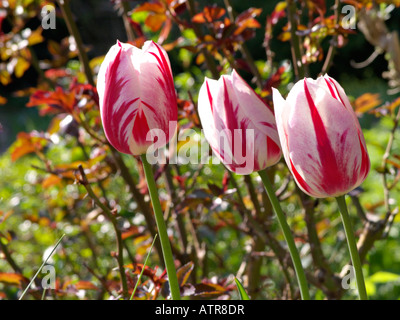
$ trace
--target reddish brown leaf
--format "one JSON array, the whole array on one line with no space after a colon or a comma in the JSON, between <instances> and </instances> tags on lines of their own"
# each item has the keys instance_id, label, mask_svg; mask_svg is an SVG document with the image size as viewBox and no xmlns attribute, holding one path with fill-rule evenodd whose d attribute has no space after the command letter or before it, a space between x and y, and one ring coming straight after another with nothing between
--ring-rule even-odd
<instances>
[{"instance_id":1,"label":"reddish brown leaf","mask_svg":"<svg viewBox=\"0 0 400 320\"><path fill-rule=\"evenodd\" d=\"M50 91L38 90L31 96L29 101L26 106L29 107L40 106L40 114L42 115L53 114L63 112L72 113L73 109L76 104L75 93L74 91L68 92L64 92L61 87L57 87L55 91Z\"/></svg>"},{"instance_id":2,"label":"reddish brown leaf","mask_svg":"<svg viewBox=\"0 0 400 320\"><path fill-rule=\"evenodd\" d=\"M166 18L165 14L149 14L146 19L145 21L145 25L150 28L151 31L154 32L158 31L162 26Z\"/></svg>"},{"instance_id":3,"label":"reddish brown leaf","mask_svg":"<svg viewBox=\"0 0 400 320\"><path fill-rule=\"evenodd\" d=\"M227 292L226 288L218 284L209 283L203 282L204 283L196 284L194 285L195 289L195 296L218 296L223 294Z\"/></svg>"},{"instance_id":4,"label":"reddish brown leaf","mask_svg":"<svg viewBox=\"0 0 400 320\"><path fill-rule=\"evenodd\" d=\"M354 101L355 111L358 113L364 113L376 107L382 103L382 102L379 98L379 94L377 94L365 93L359 97Z\"/></svg>"},{"instance_id":5,"label":"reddish brown leaf","mask_svg":"<svg viewBox=\"0 0 400 320\"><path fill-rule=\"evenodd\" d=\"M47 143L47 139L42 136L36 132L26 133L22 132L17 135L17 139L10 148L12 162L17 160L24 155L42 150Z\"/></svg>"},{"instance_id":6,"label":"reddish brown leaf","mask_svg":"<svg viewBox=\"0 0 400 320\"><path fill-rule=\"evenodd\" d=\"M149 1L151 2L146 2L142 4L135 8L133 12L140 12L147 11L157 13L165 13L165 9L163 5L158 1Z\"/></svg>"},{"instance_id":7,"label":"reddish brown leaf","mask_svg":"<svg viewBox=\"0 0 400 320\"><path fill-rule=\"evenodd\" d=\"M220 18L225 14L226 10L223 8L215 6L206 6L203 11L203 12L197 14L192 18L192 22L197 23L202 23L209 22L207 23L213 22Z\"/></svg>"},{"instance_id":8,"label":"reddish brown leaf","mask_svg":"<svg viewBox=\"0 0 400 320\"><path fill-rule=\"evenodd\" d=\"M181 267L177 270L177 274L179 286L181 287L185 285L194 267L194 263L192 262L190 262Z\"/></svg>"},{"instance_id":9,"label":"reddish brown leaf","mask_svg":"<svg viewBox=\"0 0 400 320\"><path fill-rule=\"evenodd\" d=\"M89 281L80 280L82 281L78 281L75 285L75 288L78 290L98 290L98 287Z\"/></svg>"},{"instance_id":10,"label":"reddish brown leaf","mask_svg":"<svg viewBox=\"0 0 400 320\"><path fill-rule=\"evenodd\" d=\"M235 31L234 34L236 35L240 34L246 29L256 28L260 28L261 27L260 23L254 18L260 15L262 11L262 9L256 8L249 8L238 16L235 21L235 22L238 27Z\"/></svg>"},{"instance_id":11,"label":"reddish brown leaf","mask_svg":"<svg viewBox=\"0 0 400 320\"><path fill-rule=\"evenodd\" d=\"M134 236L138 234L139 234L139 227L137 226L131 226L130 228L122 232L121 236L122 240L124 240Z\"/></svg>"},{"instance_id":12,"label":"reddish brown leaf","mask_svg":"<svg viewBox=\"0 0 400 320\"><path fill-rule=\"evenodd\" d=\"M11 285L21 285L22 281L23 282L28 280L23 276L21 274L11 273L2 273L4 272L0 273L0 282Z\"/></svg>"},{"instance_id":13,"label":"reddish brown leaf","mask_svg":"<svg viewBox=\"0 0 400 320\"><path fill-rule=\"evenodd\" d=\"M58 185L61 185L62 180L59 176L52 174L42 181L42 188L47 188Z\"/></svg>"},{"instance_id":14,"label":"reddish brown leaf","mask_svg":"<svg viewBox=\"0 0 400 320\"><path fill-rule=\"evenodd\" d=\"M286 13L287 2L285 1L281 1L275 6L274 10L270 16L269 18L273 26L274 25L282 18L285 17Z\"/></svg>"}]
</instances>

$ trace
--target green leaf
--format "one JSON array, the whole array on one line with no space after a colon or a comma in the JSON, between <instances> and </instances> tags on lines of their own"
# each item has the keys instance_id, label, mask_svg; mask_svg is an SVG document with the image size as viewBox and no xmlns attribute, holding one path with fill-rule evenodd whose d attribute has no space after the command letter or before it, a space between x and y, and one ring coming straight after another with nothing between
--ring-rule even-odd
<instances>
[{"instance_id":1,"label":"green leaf","mask_svg":"<svg viewBox=\"0 0 400 320\"><path fill-rule=\"evenodd\" d=\"M246 292L244 288L238 279L235 276L235 281L238 289L241 300L250 300L250 299Z\"/></svg>"},{"instance_id":2,"label":"green leaf","mask_svg":"<svg viewBox=\"0 0 400 320\"><path fill-rule=\"evenodd\" d=\"M130 300L133 300L133 298L135 294L137 288L142 276L148 261L148 259L151 253L155 242L157 237L157 234L155 234L152 244L149 251L147 255L142 269L135 285L134 290L133 290L131 295Z\"/></svg>"},{"instance_id":3,"label":"green leaf","mask_svg":"<svg viewBox=\"0 0 400 320\"><path fill-rule=\"evenodd\" d=\"M28 290L44 266L55 251L61 242L65 235L66 234L63 234L60 239L59 239L50 253L47 257L42 264L39 269L31 280L30 282L21 295L19 299L20 300L22 300Z\"/></svg>"},{"instance_id":4,"label":"green leaf","mask_svg":"<svg viewBox=\"0 0 400 320\"><path fill-rule=\"evenodd\" d=\"M369 277L369 280L373 283L386 283L390 282L399 281L400 279L400 275L388 272L382 271L378 272L377 272Z\"/></svg>"}]
</instances>

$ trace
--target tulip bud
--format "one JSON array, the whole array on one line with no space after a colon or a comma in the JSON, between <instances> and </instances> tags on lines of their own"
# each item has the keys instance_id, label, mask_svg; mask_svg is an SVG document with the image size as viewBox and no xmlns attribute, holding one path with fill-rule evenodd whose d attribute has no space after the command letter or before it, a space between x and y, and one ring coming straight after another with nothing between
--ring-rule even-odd
<instances>
[{"instance_id":1,"label":"tulip bud","mask_svg":"<svg viewBox=\"0 0 400 320\"><path fill-rule=\"evenodd\" d=\"M331 196L335 197L346 194L361 184L366 178L370 168L370 163L363 134L357 118L343 88L333 79L326 75L315 80L306 78L297 82L290 91L285 101L277 89L273 89L273 98L278 131L285 160L299 187L308 195L320 198Z\"/></svg>"},{"instance_id":2,"label":"tulip bud","mask_svg":"<svg viewBox=\"0 0 400 320\"><path fill-rule=\"evenodd\" d=\"M148 147L152 145L155 132L161 132L163 141L157 141L157 147L163 146L171 139L176 127L177 117L177 104L171 68L167 54L162 47L152 41L146 41L142 49L118 41L108 52L99 70L97 84L102 122L106 136L110 143L119 151L126 154L139 155L146 153ZM170 123L174 123L174 128L169 128Z\"/></svg>"},{"instance_id":3,"label":"tulip bud","mask_svg":"<svg viewBox=\"0 0 400 320\"><path fill-rule=\"evenodd\" d=\"M280 144L273 113L265 103L261 100L249 85L234 70L231 75L223 75L218 81L206 78L199 92L198 109L205 136L213 151L229 170L241 174L249 174L254 171L259 171L278 162L281 156Z\"/></svg>"}]
</instances>

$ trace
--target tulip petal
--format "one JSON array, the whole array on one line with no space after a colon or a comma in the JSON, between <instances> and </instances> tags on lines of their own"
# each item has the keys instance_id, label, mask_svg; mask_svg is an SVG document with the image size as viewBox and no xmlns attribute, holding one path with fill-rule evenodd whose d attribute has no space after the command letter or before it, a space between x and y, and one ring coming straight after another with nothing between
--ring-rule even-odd
<instances>
[{"instance_id":1,"label":"tulip petal","mask_svg":"<svg viewBox=\"0 0 400 320\"><path fill-rule=\"evenodd\" d=\"M177 104L171 69L167 54L160 46L151 41L147 41L141 50L131 45L118 42L108 52L100 68L97 85L103 125L107 139L118 151L129 154L138 155L145 153L148 147L153 144L149 134L152 129L158 129L165 133L166 139L165 143L171 139L174 132L170 127L170 122L174 120L176 129L177 113Z\"/></svg>"},{"instance_id":2,"label":"tulip petal","mask_svg":"<svg viewBox=\"0 0 400 320\"><path fill-rule=\"evenodd\" d=\"M281 158L281 152L275 120L272 112L266 105L234 70L231 75L224 75L218 80L211 80L206 78L199 94L199 114L205 135L213 150L226 166L230 170L240 174L246 174L263 169L276 163Z\"/></svg>"},{"instance_id":3,"label":"tulip petal","mask_svg":"<svg viewBox=\"0 0 400 320\"><path fill-rule=\"evenodd\" d=\"M171 121L177 121L177 107L176 96L169 59L165 51L158 45L152 41L146 41L143 47L140 62L138 67L140 71L140 91L141 105L148 127L152 129L158 129L165 133L166 141L171 140L174 131L170 132L169 126ZM153 141L149 141L145 147L146 149ZM135 142L140 145L138 141Z\"/></svg>"},{"instance_id":4,"label":"tulip petal","mask_svg":"<svg viewBox=\"0 0 400 320\"><path fill-rule=\"evenodd\" d=\"M320 78L317 80L307 79L297 82L290 92L286 101L282 97L277 90L273 90L273 96L278 129L285 159L299 186L305 192L316 197L337 196L345 193L353 189L363 181L369 169L369 162L367 153L361 141L363 139L351 113L343 103L345 96L341 97L334 84L328 79ZM358 144L359 148L355 148Z\"/></svg>"},{"instance_id":5,"label":"tulip petal","mask_svg":"<svg viewBox=\"0 0 400 320\"><path fill-rule=\"evenodd\" d=\"M124 44L118 42L117 44L113 46L107 54L103 63L99 71L97 85L100 107L104 129L107 138L114 147L120 152L130 154L129 141L134 119L140 102L139 97L139 93L135 88L134 83L138 83L138 73L132 64L129 57L136 48L132 46Z\"/></svg>"}]
</instances>

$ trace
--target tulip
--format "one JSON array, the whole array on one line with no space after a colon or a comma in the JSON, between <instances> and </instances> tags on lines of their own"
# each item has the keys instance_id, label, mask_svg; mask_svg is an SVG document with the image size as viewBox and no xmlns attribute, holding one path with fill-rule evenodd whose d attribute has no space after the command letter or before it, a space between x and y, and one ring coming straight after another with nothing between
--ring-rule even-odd
<instances>
[{"instance_id":1,"label":"tulip","mask_svg":"<svg viewBox=\"0 0 400 320\"><path fill-rule=\"evenodd\" d=\"M299 285L302 298L309 299L309 295L306 278L294 240L272 185L265 169L277 163L281 157L281 153L274 115L268 106L262 101L248 84L234 70L230 76L224 74L218 81L206 78L199 92L198 107L199 114L205 136L212 149L225 166L234 173L247 174L257 171L263 182L288 246L295 270ZM244 158L242 152L247 153Z\"/></svg>"},{"instance_id":2,"label":"tulip","mask_svg":"<svg viewBox=\"0 0 400 320\"><path fill-rule=\"evenodd\" d=\"M296 82L285 101L277 90L273 88L273 98L276 118L280 140L285 160L300 189L309 195L317 198L336 197L346 194L361 184L366 178L370 168L370 163L364 138L358 120L346 95L339 83L326 75L315 80L307 78Z\"/></svg>"},{"instance_id":3,"label":"tulip","mask_svg":"<svg viewBox=\"0 0 400 320\"><path fill-rule=\"evenodd\" d=\"M280 95L279 90L273 89L273 99L278 130L285 160L299 188L309 195L319 198L330 197L336 197L345 232L348 246L355 273L357 286L360 299L367 299L367 295L360 260L352 227L346 204L344 195L358 186L366 179L370 168L370 163L364 138L358 120L346 95L339 83L326 75L315 80L306 78L297 82L290 91L286 100Z\"/></svg>"},{"instance_id":4,"label":"tulip","mask_svg":"<svg viewBox=\"0 0 400 320\"><path fill-rule=\"evenodd\" d=\"M234 70L231 75L222 75L218 81L206 78L199 92L198 107L199 114L205 136L215 154L228 169L236 173L245 174L264 169L278 162L281 157L281 153L274 115L268 106L261 100L250 86Z\"/></svg>"},{"instance_id":5,"label":"tulip","mask_svg":"<svg viewBox=\"0 0 400 320\"><path fill-rule=\"evenodd\" d=\"M126 154L139 155L144 154L153 142L149 134L153 129L157 129L165 134L164 145L171 139L174 131L169 128L170 123L176 126L177 116L177 103L170 63L167 54L163 48L152 41L146 41L142 49L118 41L108 52L100 68L97 83L102 122L106 136L111 145L119 151ZM157 142L157 147L164 146Z\"/></svg>"},{"instance_id":6,"label":"tulip","mask_svg":"<svg viewBox=\"0 0 400 320\"><path fill-rule=\"evenodd\" d=\"M114 148L125 154L140 155L142 162L154 211L168 277L171 295L174 300L180 300L180 291L174 261L156 185L152 169L146 157L146 151L151 146L160 148L166 144L172 137L175 131L177 120L177 102L170 63L167 54L162 47L152 41L147 41L141 50L129 44L117 42L108 52L99 70L97 85L102 122L107 139ZM154 136L160 137L160 132L163 133L162 140L153 144Z\"/></svg>"}]
</instances>

